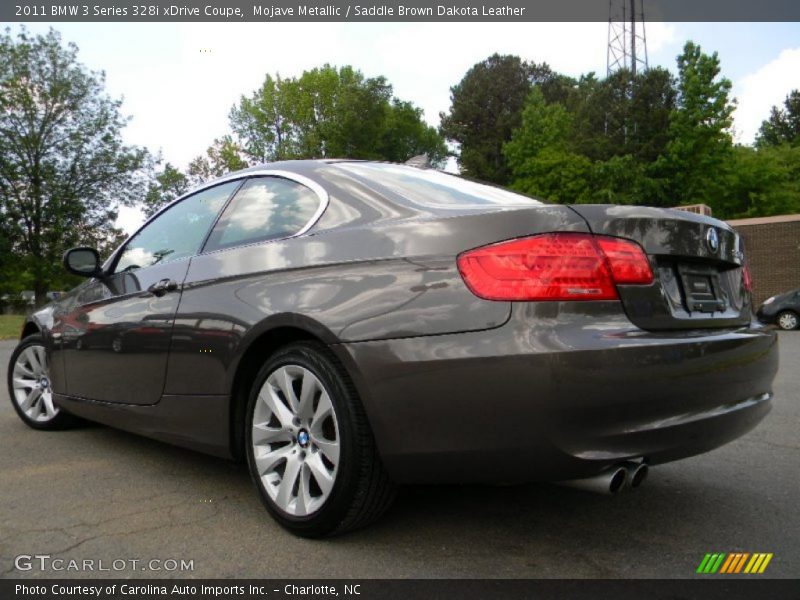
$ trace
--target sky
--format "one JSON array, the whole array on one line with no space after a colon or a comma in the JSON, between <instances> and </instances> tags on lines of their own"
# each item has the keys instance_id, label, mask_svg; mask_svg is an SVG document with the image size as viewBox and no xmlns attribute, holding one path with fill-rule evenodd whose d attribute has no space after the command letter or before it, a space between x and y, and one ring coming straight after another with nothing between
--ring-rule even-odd
<instances>
[{"instance_id":1,"label":"sky","mask_svg":"<svg viewBox=\"0 0 800 600\"><path fill-rule=\"evenodd\" d=\"M105 71L107 93L123 100L122 112L133 117L124 133L126 141L161 153L164 160L182 168L228 130L227 114L243 93L247 95L260 86L266 73L294 76L325 63L355 66L367 76L384 75L393 86L395 95L422 108L426 120L434 126L439 124L439 113L450 108L450 87L458 82L472 65L494 53L515 54L533 62L546 62L556 71L574 76L592 71L605 75L608 23L588 23L52 23L65 40L78 44L80 61L90 69ZM688 38L700 44L705 52L719 53L723 75L732 81L737 107L734 116L734 139L749 144L772 106L781 104L791 89L800 88L800 23L646 23L648 62L676 71L675 60ZM121 209L118 225L129 232L141 224L142 216L136 209ZM26 24L31 32L45 32L51 25Z\"/></svg>"}]
</instances>

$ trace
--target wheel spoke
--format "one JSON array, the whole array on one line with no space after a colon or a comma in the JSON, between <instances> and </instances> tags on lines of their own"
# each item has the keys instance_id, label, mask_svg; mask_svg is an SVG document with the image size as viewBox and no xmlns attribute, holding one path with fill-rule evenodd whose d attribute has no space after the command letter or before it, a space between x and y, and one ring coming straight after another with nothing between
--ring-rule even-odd
<instances>
[{"instance_id":1,"label":"wheel spoke","mask_svg":"<svg viewBox=\"0 0 800 600\"><path fill-rule=\"evenodd\" d=\"M313 453L306 459L306 464L313 476L324 496L327 495L333 487L334 479L334 474L327 469L318 453Z\"/></svg>"},{"instance_id":2,"label":"wheel spoke","mask_svg":"<svg viewBox=\"0 0 800 600\"><path fill-rule=\"evenodd\" d=\"M40 394L33 404L30 410L29 415L38 421L45 413L44 394Z\"/></svg>"},{"instance_id":3,"label":"wheel spoke","mask_svg":"<svg viewBox=\"0 0 800 600\"><path fill-rule=\"evenodd\" d=\"M313 415L313 400L318 388L318 380L309 372L304 370L297 414L302 419L310 419Z\"/></svg>"},{"instance_id":4,"label":"wheel spoke","mask_svg":"<svg viewBox=\"0 0 800 600\"><path fill-rule=\"evenodd\" d=\"M47 419L52 418L55 414L57 409L55 407L53 402L52 395L48 393L42 395L43 399L43 404L44 412Z\"/></svg>"},{"instance_id":5,"label":"wheel spoke","mask_svg":"<svg viewBox=\"0 0 800 600\"><path fill-rule=\"evenodd\" d=\"M21 360L18 360L15 365L14 370L15 374L20 374L30 377L35 377L35 374L32 369Z\"/></svg>"},{"instance_id":6,"label":"wheel spoke","mask_svg":"<svg viewBox=\"0 0 800 600\"><path fill-rule=\"evenodd\" d=\"M16 389L30 389L36 386L37 382L36 380L19 377L15 377L13 380L13 387Z\"/></svg>"},{"instance_id":7,"label":"wheel spoke","mask_svg":"<svg viewBox=\"0 0 800 600\"><path fill-rule=\"evenodd\" d=\"M275 501L282 507L287 507L291 499L292 492L299 476L302 465L301 461L296 454L292 454L287 460L283 476L279 485Z\"/></svg>"},{"instance_id":8,"label":"wheel spoke","mask_svg":"<svg viewBox=\"0 0 800 600\"><path fill-rule=\"evenodd\" d=\"M35 349L40 366L41 366L42 374L47 374L48 370L47 359L45 348L42 346L34 346Z\"/></svg>"},{"instance_id":9,"label":"wheel spoke","mask_svg":"<svg viewBox=\"0 0 800 600\"><path fill-rule=\"evenodd\" d=\"M27 395L20 404L21 409L26 412L32 407L41 394L41 390L37 388L33 388Z\"/></svg>"},{"instance_id":10,"label":"wheel spoke","mask_svg":"<svg viewBox=\"0 0 800 600\"><path fill-rule=\"evenodd\" d=\"M316 445L329 461L335 465L338 465L340 450L338 441L334 440L327 440L323 438L312 435L311 438L312 443Z\"/></svg>"},{"instance_id":11,"label":"wheel spoke","mask_svg":"<svg viewBox=\"0 0 800 600\"><path fill-rule=\"evenodd\" d=\"M288 369L285 367L275 374L275 382L283 393L284 397L289 405L290 410L295 414L297 414L299 404L299 400L296 396L292 383L293 379Z\"/></svg>"},{"instance_id":12,"label":"wheel spoke","mask_svg":"<svg viewBox=\"0 0 800 600\"><path fill-rule=\"evenodd\" d=\"M311 420L311 430L314 432L320 432L323 424L328 417L332 414L333 410L332 404L327 392L323 390L322 394L320 396L317 408Z\"/></svg>"},{"instance_id":13,"label":"wheel spoke","mask_svg":"<svg viewBox=\"0 0 800 600\"><path fill-rule=\"evenodd\" d=\"M296 514L299 516L305 516L310 510L311 505L313 501L310 490L310 469L306 466L301 467L296 508Z\"/></svg>"},{"instance_id":14,"label":"wheel spoke","mask_svg":"<svg viewBox=\"0 0 800 600\"><path fill-rule=\"evenodd\" d=\"M43 372L43 367L39 361L39 358L33 347L30 347L25 350L24 355L26 357L27 361L35 375L39 375Z\"/></svg>"},{"instance_id":15,"label":"wheel spoke","mask_svg":"<svg viewBox=\"0 0 800 600\"><path fill-rule=\"evenodd\" d=\"M257 446L278 442L289 442L292 440L292 436L290 432L283 428L277 428L269 427L266 422L259 424L254 424L253 426L252 443Z\"/></svg>"},{"instance_id":16,"label":"wheel spoke","mask_svg":"<svg viewBox=\"0 0 800 600\"><path fill-rule=\"evenodd\" d=\"M264 401L271 412L278 420L284 428L289 429L293 426L293 420L294 416L292 412L281 400L272 386L268 384L261 392L259 398Z\"/></svg>"},{"instance_id":17,"label":"wheel spoke","mask_svg":"<svg viewBox=\"0 0 800 600\"><path fill-rule=\"evenodd\" d=\"M263 477L274 471L275 467L282 461L289 458L292 450L290 446L284 446L282 447L265 453L260 456L255 455L255 460L260 476Z\"/></svg>"}]
</instances>

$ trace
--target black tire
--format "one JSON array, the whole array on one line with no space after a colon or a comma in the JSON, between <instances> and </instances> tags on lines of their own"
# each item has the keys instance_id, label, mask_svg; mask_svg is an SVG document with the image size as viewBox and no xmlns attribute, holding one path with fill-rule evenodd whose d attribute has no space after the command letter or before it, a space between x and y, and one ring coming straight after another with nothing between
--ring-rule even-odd
<instances>
[{"instance_id":1,"label":"black tire","mask_svg":"<svg viewBox=\"0 0 800 600\"><path fill-rule=\"evenodd\" d=\"M284 347L270 357L256 376L249 398L246 411L245 434L246 455L252 479L265 506L275 520L291 532L302 537L315 538L339 534L365 526L381 516L390 505L396 494L396 487L388 478L381 463L369 424L353 384L336 358L324 345L311 342L298 342ZM338 425L338 439L340 447L339 461L332 489L321 507L307 516L294 516L281 509L266 491L265 484L257 471L252 428L256 403L259 393L272 373L285 366L298 366L308 370L322 383L332 403Z\"/></svg>"},{"instance_id":2,"label":"black tire","mask_svg":"<svg viewBox=\"0 0 800 600\"><path fill-rule=\"evenodd\" d=\"M786 331L797 329L800 318L796 312L789 310L784 310L777 314L775 321L779 328ZM784 324L788 322L794 325L788 324Z\"/></svg>"},{"instance_id":3,"label":"black tire","mask_svg":"<svg viewBox=\"0 0 800 600\"><path fill-rule=\"evenodd\" d=\"M8 365L7 386L10 401L21 420L31 428L39 430L59 430L69 428L79 423L79 419L67 413L61 407L56 407L56 414L50 418L43 420L34 419L25 412L17 400L13 383L15 366L21 355L30 348L36 346L44 347L43 337L38 333L24 337L13 352Z\"/></svg>"}]
</instances>

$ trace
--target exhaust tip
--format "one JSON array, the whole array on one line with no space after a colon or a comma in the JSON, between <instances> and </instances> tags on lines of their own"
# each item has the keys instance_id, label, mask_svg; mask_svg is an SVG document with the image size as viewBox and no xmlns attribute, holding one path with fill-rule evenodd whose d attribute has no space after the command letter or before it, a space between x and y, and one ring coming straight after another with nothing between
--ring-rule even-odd
<instances>
[{"instance_id":1,"label":"exhaust tip","mask_svg":"<svg viewBox=\"0 0 800 600\"><path fill-rule=\"evenodd\" d=\"M644 481L647 477L649 472L649 468L646 463L641 463L636 466L631 468L630 479L630 487L635 488L639 487Z\"/></svg>"},{"instance_id":2,"label":"exhaust tip","mask_svg":"<svg viewBox=\"0 0 800 600\"><path fill-rule=\"evenodd\" d=\"M604 494L617 494L625 488L628 482L629 473L626 467L622 465L617 465L606 470L597 475L587 478L582 479L561 481L556 483L566 486Z\"/></svg>"},{"instance_id":3,"label":"exhaust tip","mask_svg":"<svg viewBox=\"0 0 800 600\"><path fill-rule=\"evenodd\" d=\"M617 468L611 475L609 482L609 492L612 494L617 494L624 488L627 481L628 475L626 468Z\"/></svg>"}]
</instances>

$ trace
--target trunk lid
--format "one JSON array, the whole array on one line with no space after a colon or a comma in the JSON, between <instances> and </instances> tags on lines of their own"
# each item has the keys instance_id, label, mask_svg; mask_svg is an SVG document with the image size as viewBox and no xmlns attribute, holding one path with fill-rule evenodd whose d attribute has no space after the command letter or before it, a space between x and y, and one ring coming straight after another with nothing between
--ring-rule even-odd
<instances>
[{"instance_id":1,"label":"trunk lid","mask_svg":"<svg viewBox=\"0 0 800 600\"><path fill-rule=\"evenodd\" d=\"M646 252L653 268L654 282L648 286L618 286L621 301L630 320L641 329L656 330L730 327L748 324L751 319L751 299L744 281L744 256L741 239L731 227L719 220L683 211L647 207L608 205L572 205L572 209L585 220L593 233L629 239L638 242Z\"/></svg>"}]
</instances>

